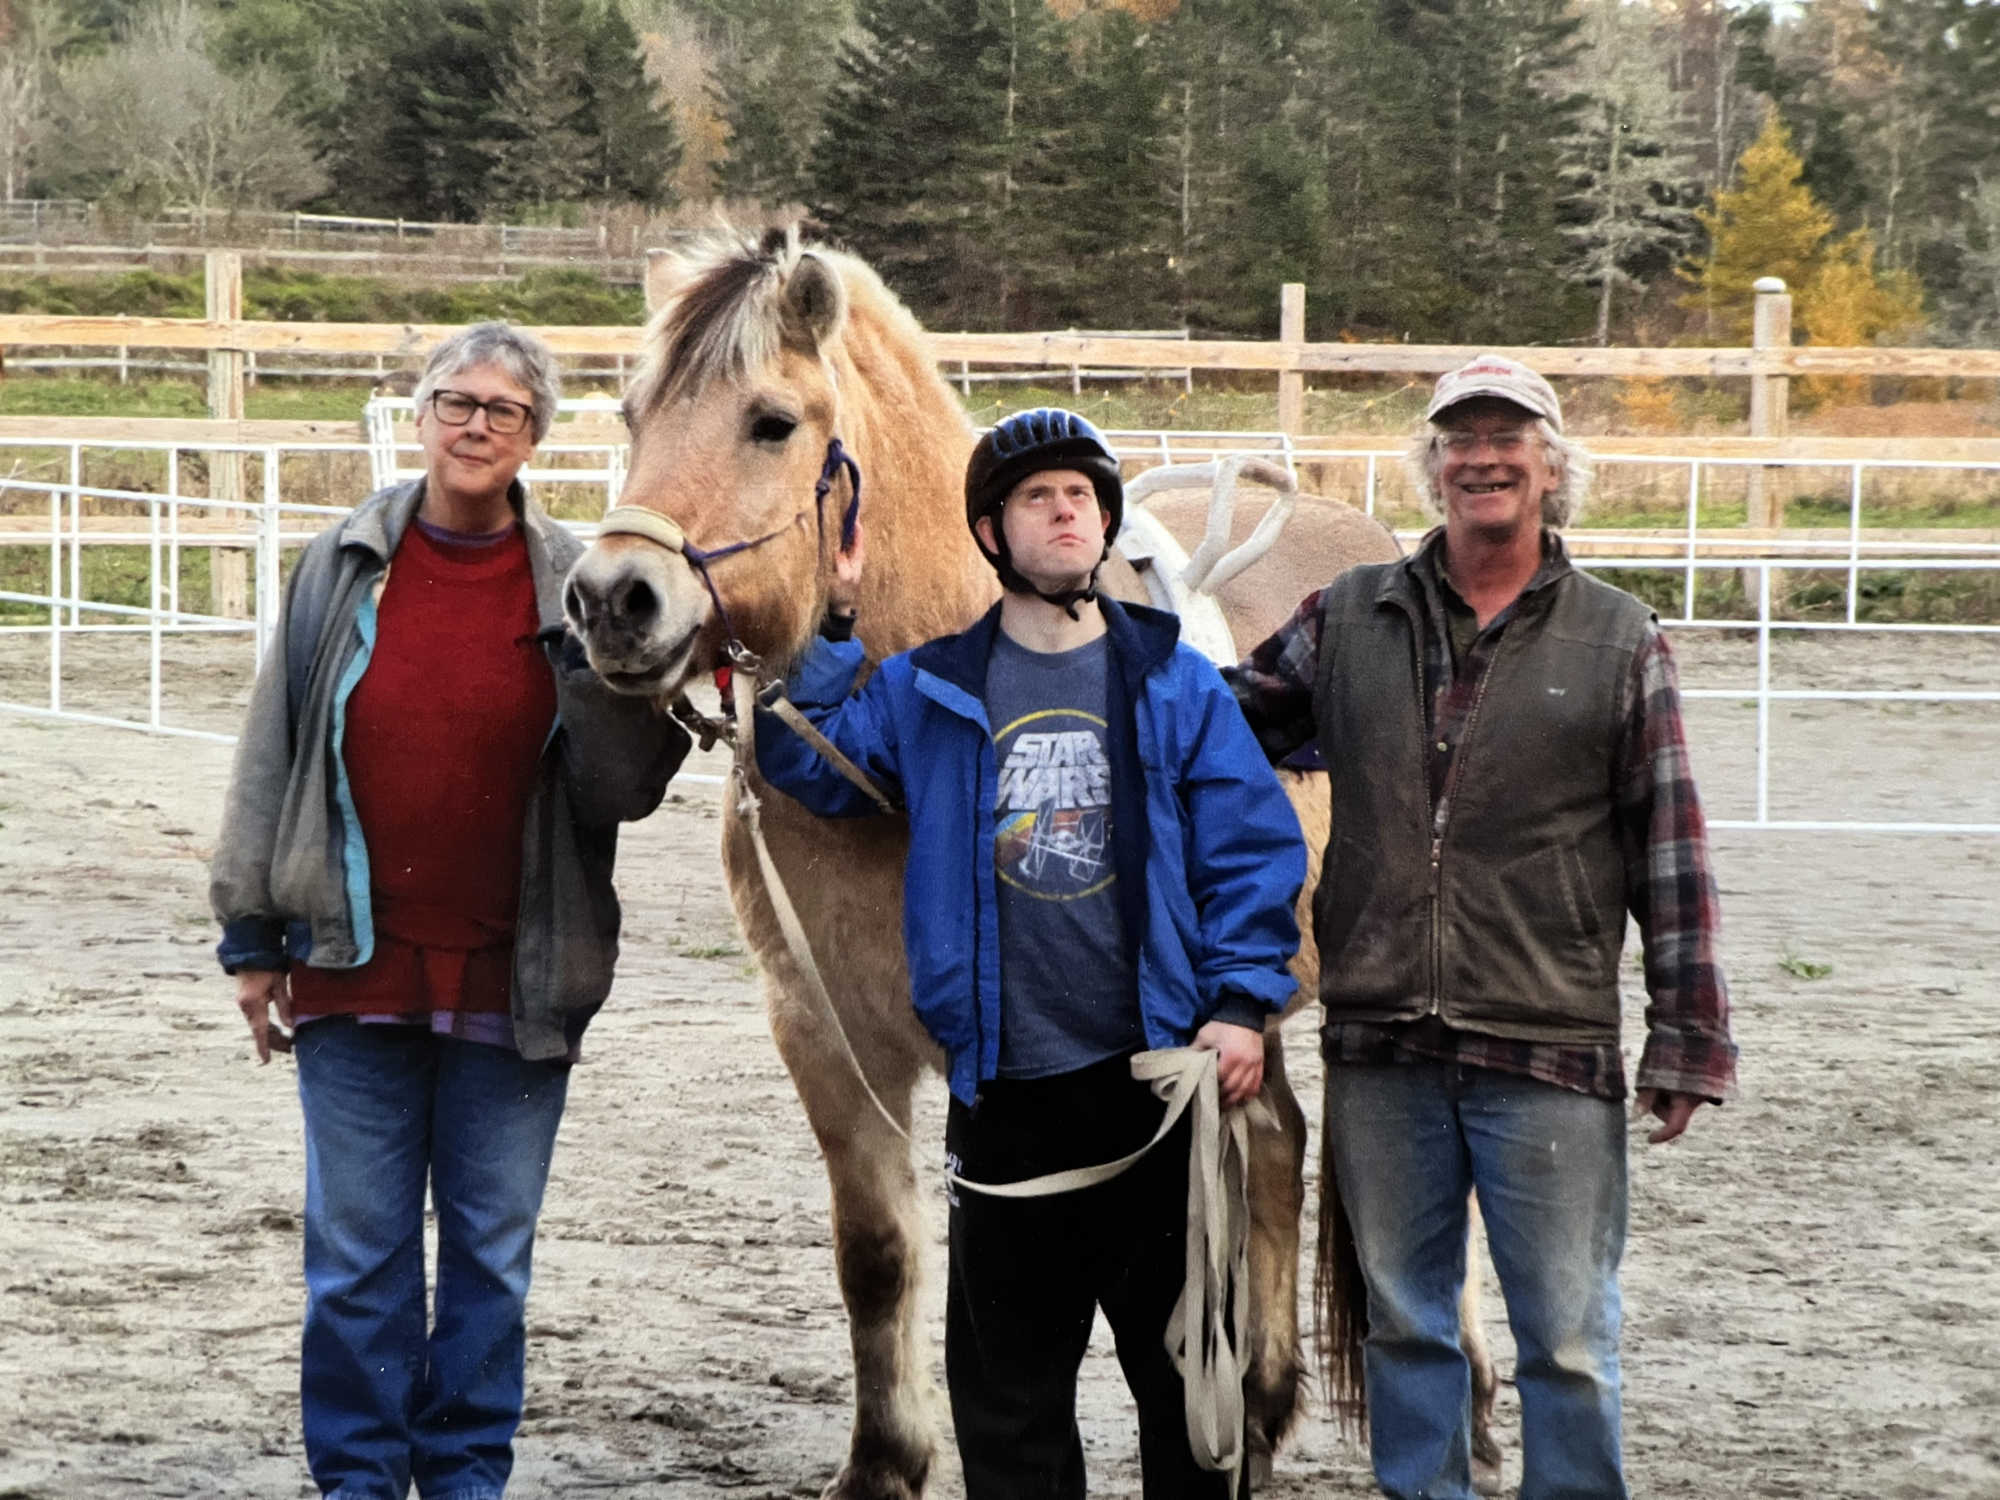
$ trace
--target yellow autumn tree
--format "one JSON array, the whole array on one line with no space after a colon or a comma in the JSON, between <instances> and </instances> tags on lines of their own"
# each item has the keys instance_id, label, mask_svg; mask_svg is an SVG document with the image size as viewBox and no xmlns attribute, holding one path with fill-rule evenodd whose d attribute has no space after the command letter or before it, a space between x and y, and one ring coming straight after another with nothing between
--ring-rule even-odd
<instances>
[{"instance_id":1,"label":"yellow autumn tree","mask_svg":"<svg viewBox=\"0 0 2000 1500\"><path fill-rule=\"evenodd\" d=\"M1866 229L1858 229L1828 245L1795 301L1795 316L1811 346L1864 347L1890 335L1911 336L1921 329L1923 318L1921 288L1909 271L1877 269L1873 239ZM1866 376L1812 376L1801 381L1802 393L1808 402L1866 400Z\"/></svg>"},{"instance_id":2,"label":"yellow autumn tree","mask_svg":"<svg viewBox=\"0 0 2000 1500\"><path fill-rule=\"evenodd\" d=\"M1819 265L1822 246L1833 229L1833 219L1800 181L1804 164L1792 149L1787 131L1772 109L1761 132L1737 161L1733 188L1718 192L1712 205L1695 212L1710 240L1707 259L1683 271L1695 287L1683 304L1708 315L1710 336L1739 344L1750 342L1754 301L1753 282L1764 276L1780 276L1795 292L1810 283Z\"/></svg>"}]
</instances>

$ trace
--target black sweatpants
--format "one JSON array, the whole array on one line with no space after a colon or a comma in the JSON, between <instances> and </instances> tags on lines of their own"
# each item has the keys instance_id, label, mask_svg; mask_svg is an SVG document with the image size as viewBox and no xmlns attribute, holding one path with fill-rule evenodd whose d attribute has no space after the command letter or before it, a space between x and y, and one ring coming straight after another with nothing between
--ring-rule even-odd
<instances>
[{"instance_id":1,"label":"black sweatpants","mask_svg":"<svg viewBox=\"0 0 2000 1500\"><path fill-rule=\"evenodd\" d=\"M1186 1118L1144 1159L1112 1182L1057 1197L1021 1200L991 1198L960 1187L950 1210L946 1348L947 1380L968 1500L1079 1500L1086 1492L1082 1447L1075 1415L1077 1376L1099 1305L1114 1333L1118 1357L1137 1406L1145 1500L1229 1500L1226 1477L1196 1466L1188 1442L1182 1382L1164 1347L1165 1327L1184 1280L1189 1122ZM1121 1157L1151 1137L1165 1108L1120 1057L1054 1078L988 1082L971 1109L953 1099L947 1121L947 1151L958 1173L974 1181L1001 1183Z\"/></svg>"}]
</instances>

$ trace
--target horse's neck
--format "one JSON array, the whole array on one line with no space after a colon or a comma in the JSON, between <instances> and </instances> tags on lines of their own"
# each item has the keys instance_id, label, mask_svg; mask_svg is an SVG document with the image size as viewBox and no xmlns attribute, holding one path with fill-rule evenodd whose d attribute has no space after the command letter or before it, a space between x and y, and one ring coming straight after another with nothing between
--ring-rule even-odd
<instances>
[{"instance_id":1,"label":"horse's neck","mask_svg":"<svg viewBox=\"0 0 2000 1500\"><path fill-rule=\"evenodd\" d=\"M855 391L867 390L872 400L856 403L852 422L857 450L865 453L863 524L867 528L865 577L860 604L864 635L873 650L885 654L909 648L935 636L962 629L986 610L998 593L997 581L973 542L963 520L963 465L972 442L962 410L926 359L914 366L907 355L891 359L880 344L863 343L845 376Z\"/></svg>"}]
</instances>

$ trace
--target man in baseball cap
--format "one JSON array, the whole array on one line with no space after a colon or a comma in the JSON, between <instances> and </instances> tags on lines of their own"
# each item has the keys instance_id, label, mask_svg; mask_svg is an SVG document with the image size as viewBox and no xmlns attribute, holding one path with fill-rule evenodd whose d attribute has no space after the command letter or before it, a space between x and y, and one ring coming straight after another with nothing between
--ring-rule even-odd
<instances>
[{"instance_id":1,"label":"man in baseball cap","mask_svg":"<svg viewBox=\"0 0 2000 1500\"><path fill-rule=\"evenodd\" d=\"M1666 639L1645 603L1571 567L1558 530L1574 513L1589 473L1547 380L1517 361L1486 353L1439 378L1411 464L1439 525L1407 559L1349 569L1228 675L1267 755L1280 759L1313 737L1329 770L1333 830L1315 903L1326 1085L1323 1182L1336 1182L1367 1283L1365 1379L1375 1477L1388 1496L1471 1500L1474 1456L1497 1475L1498 1452L1474 1425L1455 1307L1464 1281L1468 1194L1477 1190L1518 1350L1524 1500L1567 1495L1622 1500L1618 1267L1626 1231L1627 1177L1619 982L1628 917L1641 924L1648 1003L1635 1094L1657 1144L1682 1134L1698 1107L1734 1093L1736 1054L1716 940L1718 906Z\"/></svg>"},{"instance_id":2,"label":"man in baseball cap","mask_svg":"<svg viewBox=\"0 0 2000 1500\"><path fill-rule=\"evenodd\" d=\"M1560 401L1545 378L1519 362L1494 353L1484 353L1459 368L1439 377L1425 415L1427 421L1435 422L1442 413L1464 401L1483 396L1505 400L1548 422L1558 434L1564 428Z\"/></svg>"}]
</instances>

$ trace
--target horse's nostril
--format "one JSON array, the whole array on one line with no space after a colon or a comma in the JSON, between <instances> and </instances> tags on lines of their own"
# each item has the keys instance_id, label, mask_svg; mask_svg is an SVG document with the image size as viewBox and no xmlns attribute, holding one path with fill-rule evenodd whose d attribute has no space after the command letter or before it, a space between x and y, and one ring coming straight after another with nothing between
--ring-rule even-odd
<instances>
[{"instance_id":1,"label":"horse's nostril","mask_svg":"<svg viewBox=\"0 0 2000 1500\"><path fill-rule=\"evenodd\" d=\"M564 610L568 617L581 629L588 628L588 612L581 593L573 579L566 584L564 592Z\"/></svg>"},{"instance_id":2,"label":"horse's nostril","mask_svg":"<svg viewBox=\"0 0 2000 1500\"><path fill-rule=\"evenodd\" d=\"M656 618L659 612L659 600L651 586L642 580L634 580L625 591L620 599L618 613L629 627L644 628Z\"/></svg>"}]
</instances>

